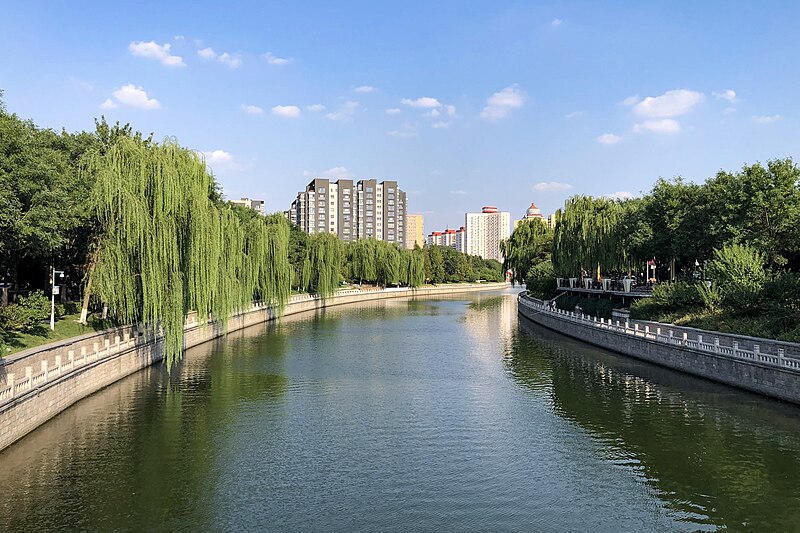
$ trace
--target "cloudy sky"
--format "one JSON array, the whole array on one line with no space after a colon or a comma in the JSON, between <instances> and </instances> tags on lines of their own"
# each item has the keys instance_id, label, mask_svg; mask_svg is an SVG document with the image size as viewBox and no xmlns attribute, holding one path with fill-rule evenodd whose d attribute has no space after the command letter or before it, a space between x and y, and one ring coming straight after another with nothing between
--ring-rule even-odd
<instances>
[{"instance_id":1,"label":"cloudy sky","mask_svg":"<svg viewBox=\"0 0 800 533\"><path fill-rule=\"evenodd\" d=\"M269 211L284 210L312 176L396 179L409 195L409 212L424 213L426 231L463 224L463 213L491 203L519 218L532 200L549 214L573 194L628 196L648 190L659 176L703 180L720 170L777 157L798 156L800 135L797 58L800 53L800 4L793 2L511 2L474 0L469 2L239 2L237 6L199 2L82 3L76 8L64 2L5 2L1 35L0 82L8 109L45 127L90 130L97 115L132 124L138 131L176 137L181 144L205 153L227 196L264 198Z\"/></svg>"}]
</instances>

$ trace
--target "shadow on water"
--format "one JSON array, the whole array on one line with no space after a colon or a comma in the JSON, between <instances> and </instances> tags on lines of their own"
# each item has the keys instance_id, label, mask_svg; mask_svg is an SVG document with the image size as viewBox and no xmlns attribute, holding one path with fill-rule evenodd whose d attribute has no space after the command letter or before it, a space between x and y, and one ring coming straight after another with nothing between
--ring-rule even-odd
<instances>
[{"instance_id":1,"label":"shadow on water","mask_svg":"<svg viewBox=\"0 0 800 533\"><path fill-rule=\"evenodd\" d=\"M520 317L519 329L510 342L505 359L507 370L518 383L536 392L550 395L555 413L578 424L605 444L609 461L633 472L651 486L668 511L692 529L714 530L718 528L783 531L797 530L800 518L800 408L601 350L548 330Z\"/></svg>"}]
</instances>

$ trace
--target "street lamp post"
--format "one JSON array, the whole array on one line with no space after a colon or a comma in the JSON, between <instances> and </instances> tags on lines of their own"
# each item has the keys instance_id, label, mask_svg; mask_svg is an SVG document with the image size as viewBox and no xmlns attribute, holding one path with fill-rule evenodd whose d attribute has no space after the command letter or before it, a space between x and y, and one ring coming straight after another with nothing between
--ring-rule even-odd
<instances>
[{"instance_id":1,"label":"street lamp post","mask_svg":"<svg viewBox=\"0 0 800 533\"><path fill-rule=\"evenodd\" d=\"M52 270L51 285L51 306L50 329L54 331L54 299L56 294L59 293L59 287L55 284L57 274L60 278L64 278L64 271L55 270L54 266Z\"/></svg>"}]
</instances>

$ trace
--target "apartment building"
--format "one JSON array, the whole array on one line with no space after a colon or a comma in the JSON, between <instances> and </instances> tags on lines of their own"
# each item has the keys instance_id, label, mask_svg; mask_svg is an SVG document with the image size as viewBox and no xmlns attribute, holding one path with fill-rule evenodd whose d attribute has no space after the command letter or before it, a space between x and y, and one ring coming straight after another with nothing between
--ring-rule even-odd
<instances>
[{"instance_id":1,"label":"apartment building","mask_svg":"<svg viewBox=\"0 0 800 533\"><path fill-rule=\"evenodd\" d=\"M421 247L425 245L424 225L423 214L407 214L405 218L406 223L405 232L406 241L405 242L405 248L412 249L417 245Z\"/></svg>"},{"instance_id":2,"label":"apartment building","mask_svg":"<svg viewBox=\"0 0 800 533\"><path fill-rule=\"evenodd\" d=\"M261 215L265 215L264 200L254 200L247 198L242 198L238 200L230 200L229 202L232 204L241 206L255 211Z\"/></svg>"},{"instance_id":3,"label":"apartment building","mask_svg":"<svg viewBox=\"0 0 800 533\"><path fill-rule=\"evenodd\" d=\"M510 234L511 217L509 212L500 212L495 206L484 206L481 213L465 213L465 223L466 253L470 255L477 255L485 259L495 259L502 262L503 258L500 248L500 242L509 238Z\"/></svg>"},{"instance_id":4,"label":"apartment building","mask_svg":"<svg viewBox=\"0 0 800 533\"><path fill-rule=\"evenodd\" d=\"M344 179L333 181L323 178L315 178L299 193L286 214L288 219L310 234L322 232L334 233L344 241L352 241L361 238L374 238L405 246L406 202L406 194L398 188L396 181L379 181L372 179L355 181Z\"/></svg>"},{"instance_id":5,"label":"apartment building","mask_svg":"<svg viewBox=\"0 0 800 533\"><path fill-rule=\"evenodd\" d=\"M447 229L444 231L436 231L431 233L428 237L426 242L430 245L448 246L453 248L460 252L466 253L466 231L464 225L457 230L455 229Z\"/></svg>"}]
</instances>

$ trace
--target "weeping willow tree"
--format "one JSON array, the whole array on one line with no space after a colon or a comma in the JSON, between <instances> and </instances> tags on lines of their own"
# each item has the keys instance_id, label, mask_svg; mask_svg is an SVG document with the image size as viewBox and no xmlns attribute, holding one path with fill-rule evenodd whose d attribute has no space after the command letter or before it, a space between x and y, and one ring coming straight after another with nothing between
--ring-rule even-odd
<instances>
[{"instance_id":1,"label":"weeping willow tree","mask_svg":"<svg viewBox=\"0 0 800 533\"><path fill-rule=\"evenodd\" d=\"M556 211L556 222L553 240L552 262L556 274L563 277L578 277L584 273L601 275L602 270L610 271L622 268L626 264L621 239L621 221L622 210L619 203L609 199L584 196L576 196L567 200L563 210Z\"/></svg>"},{"instance_id":2,"label":"weeping willow tree","mask_svg":"<svg viewBox=\"0 0 800 533\"><path fill-rule=\"evenodd\" d=\"M523 222L515 228L509 239L500 242L500 249L504 256L503 271L513 271L512 282L523 283L525 278L532 267L547 260L551 252L553 240L553 233L541 219L532 219Z\"/></svg>"},{"instance_id":3,"label":"weeping willow tree","mask_svg":"<svg viewBox=\"0 0 800 533\"><path fill-rule=\"evenodd\" d=\"M425 279L424 254L422 250L416 247L415 249L408 252L409 261L408 262L408 266L407 283L409 287L415 288L423 285Z\"/></svg>"},{"instance_id":4,"label":"weeping willow tree","mask_svg":"<svg viewBox=\"0 0 800 533\"><path fill-rule=\"evenodd\" d=\"M332 296L339 287L341 266L344 258L343 244L335 235L328 233L317 233L309 237L307 244L306 254L303 267L303 288L309 292L315 292L325 299Z\"/></svg>"},{"instance_id":5,"label":"weeping willow tree","mask_svg":"<svg viewBox=\"0 0 800 533\"><path fill-rule=\"evenodd\" d=\"M243 223L230 206L219 206L213 202L215 184L204 163L195 152L182 148L173 140L147 145L130 138L121 138L106 151L89 156L83 171L96 177L91 201L100 230L99 242L87 284L108 306L110 312L120 323L142 323L151 331L162 330L164 335L164 359L169 369L182 353L184 320L188 311L195 310L201 323L211 319L225 321L234 313L247 307L255 296L281 307L289 297L290 269L288 261L288 227L285 221L258 217Z\"/></svg>"}]
</instances>

